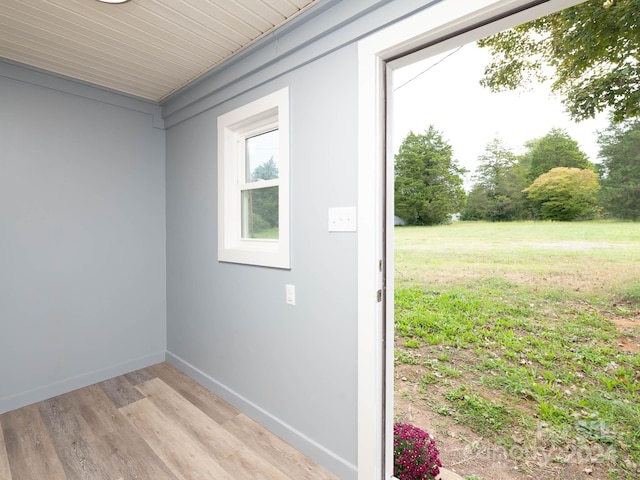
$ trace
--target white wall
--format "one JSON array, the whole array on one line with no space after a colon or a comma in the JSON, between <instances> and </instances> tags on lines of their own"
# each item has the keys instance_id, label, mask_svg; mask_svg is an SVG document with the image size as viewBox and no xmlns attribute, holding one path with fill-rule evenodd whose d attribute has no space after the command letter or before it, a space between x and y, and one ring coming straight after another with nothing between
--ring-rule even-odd
<instances>
[{"instance_id":1,"label":"white wall","mask_svg":"<svg viewBox=\"0 0 640 480\"><path fill-rule=\"evenodd\" d=\"M154 128L153 106L0 61L0 413L163 360L166 342L165 271L165 213L164 130Z\"/></svg>"}]
</instances>

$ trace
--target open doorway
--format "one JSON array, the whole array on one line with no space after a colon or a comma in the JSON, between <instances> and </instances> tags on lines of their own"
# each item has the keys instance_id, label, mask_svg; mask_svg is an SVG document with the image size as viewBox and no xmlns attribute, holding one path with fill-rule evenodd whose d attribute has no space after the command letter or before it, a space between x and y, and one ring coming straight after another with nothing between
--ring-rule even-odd
<instances>
[{"instance_id":1,"label":"open doorway","mask_svg":"<svg viewBox=\"0 0 640 480\"><path fill-rule=\"evenodd\" d=\"M606 222L568 223L521 222L528 216L508 211L504 218L481 217L480 198L474 198L474 208L459 206L466 222L456 223L457 218L433 222L433 227L400 227L386 240L394 246L393 277L395 308L386 314L396 317L394 422L412 423L431 432L448 451L443 452L445 466L470 478L524 479L529 478L635 478L638 452L633 452L638 430L636 394L640 386L637 374L639 325L633 323L639 311L631 286L638 284L640 249L631 241L640 231L635 225ZM406 128L391 148L394 157L404 145L407 151L421 143L452 156L447 174L458 173L466 193L486 194L477 186L490 179L491 167L506 165L523 169L521 192L533 183L525 168L541 142L556 142L563 137L581 136L552 119L547 105L544 130L538 133L532 128L533 122L523 123L510 114L510 123L528 127L521 152L513 152L496 121L473 157L476 165L455 165L456 145L450 145L446 129L437 123L437 101L446 96L449 107L468 118L458 120L467 134L458 146L468 148L491 115L469 121L470 103L431 86L430 108L421 109L416 97L410 106L433 116L412 139ZM435 72L462 52L475 49L472 42L455 36L419 51L427 60L414 63L418 68L401 79L397 65L410 65L405 56L391 63L390 89L392 111L402 109L397 91L427 72ZM577 149L594 160L598 149L587 133ZM592 136L607 123L581 125ZM462 60L464 76L473 76L472 60ZM387 189L397 172L387 168ZM517 177L508 177L509 186L518 185ZM455 196L451 187L439 195ZM463 167L476 175L464 178ZM393 215L394 225L407 220ZM393 119L390 132L402 122ZM451 84L459 79L447 73ZM512 109L526 108L513 102Z\"/></svg>"},{"instance_id":2,"label":"open doorway","mask_svg":"<svg viewBox=\"0 0 640 480\"><path fill-rule=\"evenodd\" d=\"M385 342L385 338L393 340L393 190L385 179L393 178L393 152L387 139L393 136L386 114L389 108L386 93L392 71L425 58L425 47L436 46L443 51L576 4L581 0L524 1L520 0L480 0L473 2L429 1L409 17L361 40L358 45L358 286L358 478L364 480L374 478L391 478L393 471L393 368L384 368L393 365L393 342Z\"/></svg>"}]
</instances>

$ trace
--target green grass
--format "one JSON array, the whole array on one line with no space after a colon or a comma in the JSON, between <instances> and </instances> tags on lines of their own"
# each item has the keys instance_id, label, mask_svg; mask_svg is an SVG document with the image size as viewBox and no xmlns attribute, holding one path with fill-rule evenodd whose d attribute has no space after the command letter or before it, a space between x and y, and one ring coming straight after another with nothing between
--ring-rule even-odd
<instances>
[{"instance_id":1,"label":"green grass","mask_svg":"<svg viewBox=\"0 0 640 480\"><path fill-rule=\"evenodd\" d=\"M278 239L279 237L279 230L276 226L275 228L266 229L253 232L253 233L250 238L261 239Z\"/></svg>"},{"instance_id":2,"label":"green grass","mask_svg":"<svg viewBox=\"0 0 640 480\"><path fill-rule=\"evenodd\" d=\"M526 222L508 223L482 223L460 222L448 226L413 228L395 228L396 307L396 364L417 365L424 371L420 386L427 404L502 445L508 445L514 429L531 434L526 438L561 445L599 445L613 448L616 454L608 466L612 472L624 472L623 479L640 460L640 356L635 349L621 348L621 338L632 346L640 342L640 314L640 223L600 221L569 223Z\"/></svg>"}]
</instances>

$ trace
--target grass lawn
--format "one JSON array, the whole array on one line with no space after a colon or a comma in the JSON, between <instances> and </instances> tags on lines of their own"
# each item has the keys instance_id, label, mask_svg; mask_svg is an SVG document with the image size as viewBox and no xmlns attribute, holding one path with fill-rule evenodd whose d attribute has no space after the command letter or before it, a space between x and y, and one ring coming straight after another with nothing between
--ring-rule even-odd
<instances>
[{"instance_id":1,"label":"grass lawn","mask_svg":"<svg viewBox=\"0 0 640 480\"><path fill-rule=\"evenodd\" d=\"M413 372L409 381L417 388L420 406L467 427L480 436L508 450L516 446L523 452L555 452L551 460L558 464L575 460L577 451L589 458L583 459L611 479L640 479L640 271L640 224L608 221L565 223L535 222L494 223L461 222L439 227L403 227L395 229L396 369Z\"/></svg>"}]
</instances>

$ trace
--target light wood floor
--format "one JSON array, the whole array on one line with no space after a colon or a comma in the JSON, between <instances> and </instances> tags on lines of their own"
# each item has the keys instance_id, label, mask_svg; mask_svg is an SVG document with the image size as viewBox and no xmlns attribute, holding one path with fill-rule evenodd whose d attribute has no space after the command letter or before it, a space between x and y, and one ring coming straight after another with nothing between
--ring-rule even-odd
<instances>
[{"instance_id":1,"label":"light wood floor","mask_svg":"<svg viewBox=\"0 0 640 480\"><path fill-rule=\"evenodd\" d=\"M338 480L333 475L241 413L168 364L163 363L0 415L0 480L206 480L280 479Z\"/></svg>"}]
</instances>

